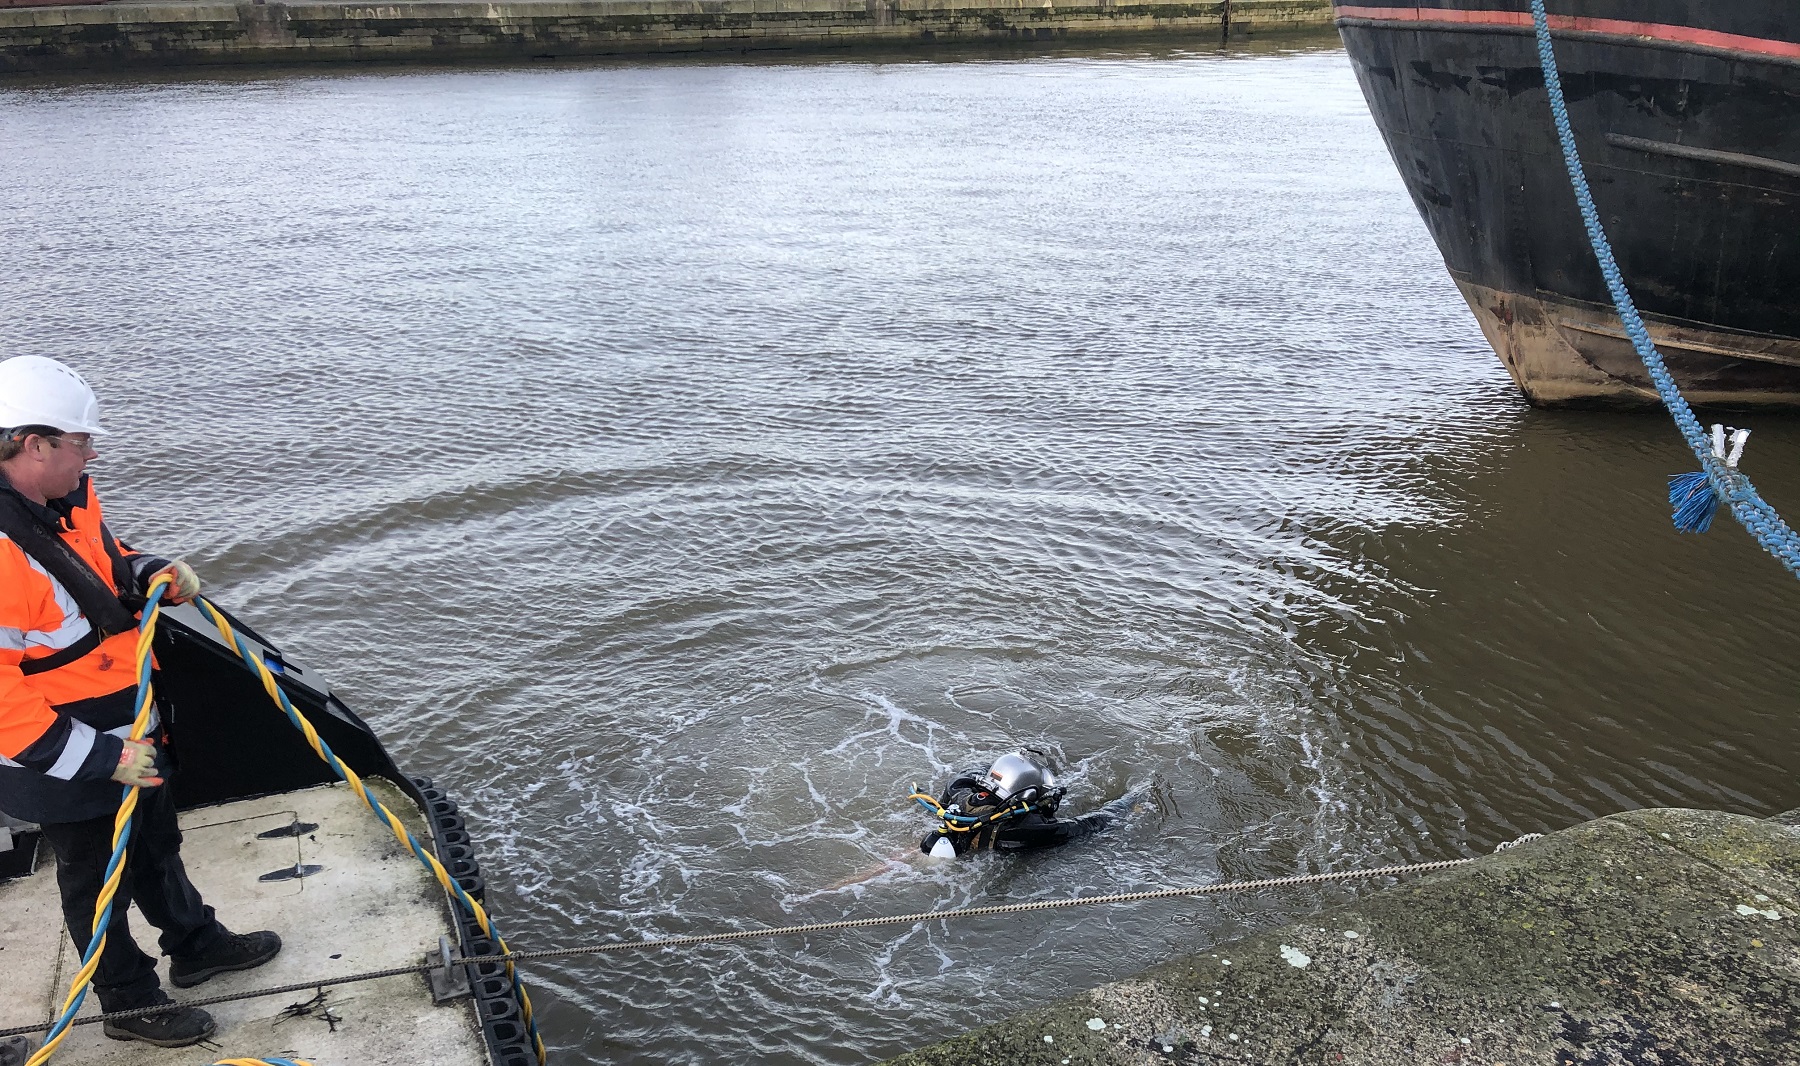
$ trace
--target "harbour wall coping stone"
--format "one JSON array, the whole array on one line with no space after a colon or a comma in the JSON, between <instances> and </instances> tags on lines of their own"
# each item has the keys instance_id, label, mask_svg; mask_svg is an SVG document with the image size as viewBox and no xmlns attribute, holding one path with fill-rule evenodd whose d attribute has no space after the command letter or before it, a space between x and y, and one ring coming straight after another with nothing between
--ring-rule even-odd
<instances>
[{"instance_id":1,"label":"harbour wall coping stone","mask_svg":"<svg viewBox=\"0 0 1800 1066\"><path fill-rule=\"evenodd\" d=\"M695 0L503 0L487 3L458 0L399 0L365 3L164 0L41 7L0 7L0 73L168 65L393 59L525 58L772 49L796 49L1078 38L1154 33L1205 34L1215 41L1228 26L1232 35L1330 26L1330 0Z\"/></svg>"},{"instance_id":2,"label":"harbour wall coping stone","mask_svg":"<svg viewBox=\"0 0 1800 1066\"><path fill-rule=\"evenodd\" d=\"M1426 875L1315 916L1195 954L890 1061L890 1066L1065 1066L1252 1063L1300 1066L1392 1066L1397 1063L1586 1066L1619 1063L1697 1063L1768 1066L1800 1060L1800 810L1766 820L1700 810L1650 809L1601 818L1447 871Z\"/></svg>"}]
</instances>

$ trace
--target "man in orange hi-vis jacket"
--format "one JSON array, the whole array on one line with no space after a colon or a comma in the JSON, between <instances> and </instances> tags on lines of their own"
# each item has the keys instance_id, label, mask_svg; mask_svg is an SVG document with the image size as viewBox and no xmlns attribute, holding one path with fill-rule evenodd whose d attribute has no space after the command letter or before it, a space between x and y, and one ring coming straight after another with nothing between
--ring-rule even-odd
<instances>
[{"instance_id":1,"label":"man in orange hi-vis jacket","mask_svg":"<svg viewBox=\"0 0 1800 1066\"><path fill-rule=\"evenodd\" d=\"M135 552L112 536L86 471L100 428L96 396L79 374L49 357L23 356L0 361L0 811L39 824L54 853L65 921L77 948L85 952L107 863L121 784L140 786L127 869L116 896L94 983L102 1008L110 1012L167 1004L152 958L135 943L125 917L132 901L159 931L174 985L187 988L217 974L257 966L274 957L282 943L273 931L233 934L217 921L182 867L175 804L163 780L168 765L157 749L160 728L154 721L143 742L128 739L135 713L135 618L151 581L165 573L173 579L166 597L177 604L198 595L199 581L187 564ZM197 1043L215 1032L213 1018L198 1008L175 1008L102 1024L106 1036L173 1048Z\"/></svg>"}]
</instances>

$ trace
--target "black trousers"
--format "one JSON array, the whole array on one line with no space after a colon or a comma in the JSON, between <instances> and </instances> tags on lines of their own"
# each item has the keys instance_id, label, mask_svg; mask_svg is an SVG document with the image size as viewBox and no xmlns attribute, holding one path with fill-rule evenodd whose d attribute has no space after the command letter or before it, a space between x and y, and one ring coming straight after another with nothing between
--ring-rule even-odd
<instances>
[{"instance_id":1,"label":"black trousers","mask_svg":"<svg viewBox=\"0 0 1800 1066\"><path fill-rule=\"evenodd\" d=\"M187 876L179 854L181 839L171 790L166 786L140 790L128 847L127 865L118 889L93 985L104 1011L133 1009L166 1001L156 971L156 961L138 947L127 923L128 904L135 902L147 920L162 932L158 943L164 955L195 956L211 948L226 932ZM84 954L90 942L95 905L111 854L113 815L80 822L41 825L43 835L56 855L58 880L66 925L75 945Z\"/></svg>"}]
</instances>

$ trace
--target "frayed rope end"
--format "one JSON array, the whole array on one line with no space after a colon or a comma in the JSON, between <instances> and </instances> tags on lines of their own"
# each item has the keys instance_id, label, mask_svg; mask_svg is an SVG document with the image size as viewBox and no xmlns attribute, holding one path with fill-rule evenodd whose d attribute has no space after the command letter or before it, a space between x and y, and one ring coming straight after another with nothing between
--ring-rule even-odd
<instances>
[{"instance_id":1,"label":"frayed rope end","mask_svg":"<svg viewBox=\"0 0 1800 1066\"><path fill-rule=\"evenodd\" d=\"M1673 510L1673 524L1679 533L1706 533L1718 508L1719 499L1704 471L1698 471L1671 476L1669 480L1669 501Z\"/></svg>"}]
</instances>

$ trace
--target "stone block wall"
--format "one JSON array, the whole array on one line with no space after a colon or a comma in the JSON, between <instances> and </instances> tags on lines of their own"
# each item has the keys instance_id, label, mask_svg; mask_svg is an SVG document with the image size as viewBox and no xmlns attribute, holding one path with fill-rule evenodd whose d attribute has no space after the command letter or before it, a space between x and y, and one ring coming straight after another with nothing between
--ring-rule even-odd
<instances>
[{"instance_id":1,"label":"stone block wall","mask_svg":"<svg viewBox=\"0 0 1800 1066\"><path fill-rule=\"evenodd\" d=\"M1153 33L1190 33L1216 40L1226 19L1233 34L1331 25L1330 0L685 0L507 0L491 3L420 0L363 3L171 1L0 9L0 72L143 66L387 59L524 58L771 49L819 49L877 45L1053 39Z\"/></svg>"}]
</instances>

